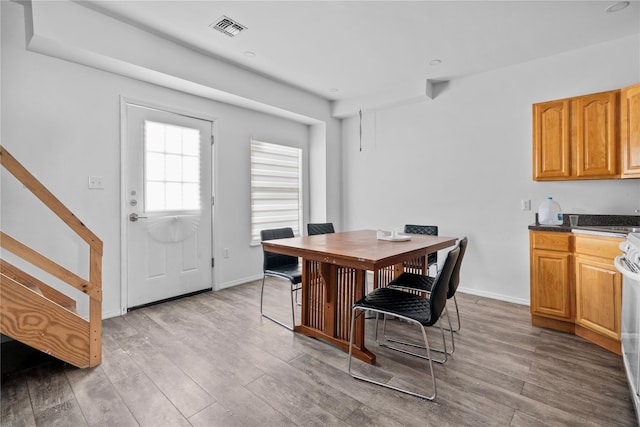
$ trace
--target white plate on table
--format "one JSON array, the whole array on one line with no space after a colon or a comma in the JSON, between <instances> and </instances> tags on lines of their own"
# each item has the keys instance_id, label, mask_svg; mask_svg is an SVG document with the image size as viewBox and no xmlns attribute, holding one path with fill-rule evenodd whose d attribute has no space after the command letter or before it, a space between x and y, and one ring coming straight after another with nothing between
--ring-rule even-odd
<instances>
[{"instance_id":1,"label":"white plate on table","mask_svg":"<svg viewBox=\"0 0 640 427\"><path fill-rule=\"evenodd\" d=\"M411 240L411 236L407 235L398 234L394 236L390 234L388 235L384 235L380 236L376 237L380 240L391 241L407 241Z\"/></svg>"}]
</instances>

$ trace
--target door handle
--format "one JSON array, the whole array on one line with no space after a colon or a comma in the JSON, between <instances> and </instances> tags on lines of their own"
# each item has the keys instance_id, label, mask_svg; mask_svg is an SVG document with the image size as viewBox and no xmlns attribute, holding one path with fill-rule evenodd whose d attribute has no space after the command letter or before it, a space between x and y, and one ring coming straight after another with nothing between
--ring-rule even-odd
<instances>
[{"instance_id":1,"label":"door handle","mask_svg":"<svg viewBox=\"0 0 640 427\"><path fill-rule=\"evenodd\" d=\"M131 222L135 222L142 218L148 218L145 216L140 216L136 213L132 213L129 215L129 219Z\"/></svg>"}]
</instances>

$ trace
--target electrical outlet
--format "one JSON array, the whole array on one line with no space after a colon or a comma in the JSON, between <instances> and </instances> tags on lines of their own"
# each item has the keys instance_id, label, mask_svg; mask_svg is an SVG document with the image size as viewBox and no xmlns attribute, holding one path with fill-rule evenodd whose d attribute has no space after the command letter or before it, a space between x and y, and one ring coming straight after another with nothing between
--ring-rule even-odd
<instances>
[{"instance_id":1,"label":"electrical outlet","mask_svg":"<svg viewBox=\"0 0 640 427\"><path fill-rule=\"evenodd\" d=\"M521 210L528 211L532 210L531 209L531 201L529 200L521 200Z\"/></svg>"},{"instance_id":2,"label":"electrical outlet","mask_svg":"<svg viewBox=\"0 0 640 427\"><path fill-rule=\"evenodd\" d=\"M104 178L101 176L89 176L88 179L88 188L91 189L104 189Z\"/></svg>"}]
</instances>

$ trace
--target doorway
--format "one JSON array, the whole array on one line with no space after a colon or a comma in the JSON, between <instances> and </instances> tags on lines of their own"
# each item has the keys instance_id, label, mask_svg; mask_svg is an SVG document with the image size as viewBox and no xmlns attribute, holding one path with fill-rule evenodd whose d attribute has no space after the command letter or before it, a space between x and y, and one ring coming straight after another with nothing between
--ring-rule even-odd
<instances>
[{"instance_id":1,"label":"doorway","mask_svg":"<svg viewBox=\"0 0 640 427\"><path fill-rule=\"evenodd\" d=\"M212 258L212 184L213 168L212 149L213 121L125 102L123 116L127 122L123 128L123 212L124 216L123 257L125 265L123 273L126 290L123 294L123 311L156 302L212 288L213 267Z\"/></svg>"}]
</instances>

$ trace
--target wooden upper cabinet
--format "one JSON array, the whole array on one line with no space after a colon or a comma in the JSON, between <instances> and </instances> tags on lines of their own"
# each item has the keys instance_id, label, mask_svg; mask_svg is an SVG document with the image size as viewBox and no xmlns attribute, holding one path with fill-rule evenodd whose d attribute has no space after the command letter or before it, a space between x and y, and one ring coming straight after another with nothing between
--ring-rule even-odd
<instances>
[{"instance_id":1,"label":"wooden upper cabinet","mask_svg":"<svg viewBox=\"0 0 640 427\"><path fill-rule=\"evenodd\" d=\"M533 105L533 148L534 170L534 180L544 180L569 179L571 175L570 134L570 103L568 99L541 103Z\"/></svg>"},{"instance_id":2,"label":"wooden upper cabinet","mask_svg":"<svg viewBox=\"0 0 640 427\"><path fill-rule=\"evenodd\" d=\"M621 136L622 160L622 178L640 178L640 83L621 90L621 124L620 128Z\"/></svg>"},{"instance_id":3,"label":"wooden upper cabinet","mask_svg":"<svg viewBox=\"0 0 640 427\"><path fill-rule=\"evenodd\" d=\"M617 134L619 118L619 90L583 96L572 99L572 141L575 145L575 177L584 179L597 178L615 178L619 177L618 165L619 147Z\"/></svg>"},{"instance_id":4,"label":"wooden upper cabinet","mask_svg":"<svg viewBox=\"0 0 640 427\"><path fill-rule=\"evenodd\" d=\"M620 110L619 90L605 92L558 100L533 104L533 180L538 181L592 179L606 179L621 178L619 130ZM640 174L640 143L637 160Z\"/></svg>"}]
</instances>

